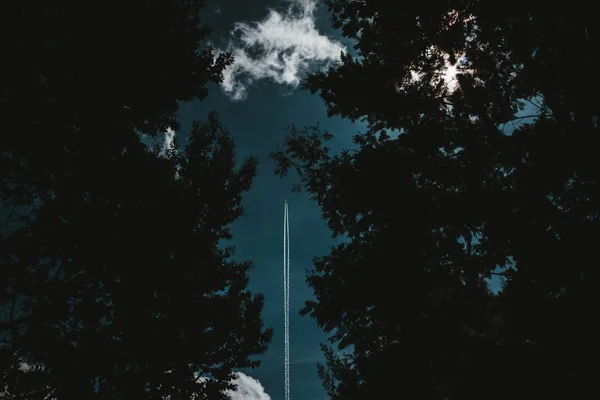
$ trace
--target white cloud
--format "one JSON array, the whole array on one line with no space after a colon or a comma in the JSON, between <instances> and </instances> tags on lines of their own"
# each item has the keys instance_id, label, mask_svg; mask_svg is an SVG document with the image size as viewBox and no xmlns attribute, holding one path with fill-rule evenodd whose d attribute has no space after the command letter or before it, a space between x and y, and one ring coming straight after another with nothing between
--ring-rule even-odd
<instances>
[{"instance_id":1,"label":"white cloud","mask_svg":"<svg viewBox=\"0 0 600 400\"><path fill-rule=\"evenodd\" d=\"M315 12L317 0L288 0L290 4L286 12L282 13L271 9L268 14L261 22L238 22L234 24L227 49L234 57L234 63L224 71L224 79L221 85L225 92L234 100L244 100L247 96L247 88L255 81L265 79L294 87L298 86L304 73L316 67L325 67L334 62L339 62L341 53L347 51L342 44L318 32L315 25Z\"/></svg>"},{"instance_id":2,"label":"white cloud","mask_svg":"<svg viewBox=\"0 0 600 400\"><path fill-rule=\"evenodd\" d=\"M167 128L167 131L165 132L163 140L160 147L159 154L163 156L167 154L165 153L174 146L175 132L171 128Z\"/></svg>"},{"instance_id":3,"label":"white cloud","mask_svg":"<svg viewBox=\"0 0 600 400\"><path fill-rule=\"evenodd\" d=\"M236 372L236 378L232 381L237 387L235 391L227 391L227 393L231 398L231 400L271 400L271 396L266 393L264 388L259 381L241 372ZM201 377L200 380L205 380L208 378Z\"/></svg>"},{"instance_id":4,"label":"white cloud","mask_svg":"<svg viewBox=\"0 0 600 400\"><path fill-rule=\"evenodd\" d=\"M160 156L165 158L167 151L173 147L176 133L171 128L167 128L167 131L161 135L153 136L143 133L138 134L142 143L151 151L156 152Z\"/></svg>"},{"instance_id":5,"label":"white cloud","mask_svg":"<svg viewBox=\"0 0 600 400\"><path fill-rule=\"evenodd\" d=\"M261 383L257 380L253 378L242 373L237 372L237 378L233 381L237 386L237 390L232 392L227 393L230 395L232 400L271 400L271 397L266 393L264 388Z\"/></svg>"}]
</instances>

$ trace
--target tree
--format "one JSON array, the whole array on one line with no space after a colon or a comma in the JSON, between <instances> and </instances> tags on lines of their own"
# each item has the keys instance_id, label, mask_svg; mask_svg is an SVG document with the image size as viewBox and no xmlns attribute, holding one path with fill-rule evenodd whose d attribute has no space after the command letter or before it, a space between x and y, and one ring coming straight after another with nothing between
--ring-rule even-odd
<instances>
[{"instance_id":1,"label":"tree","mask_svg":"<svg viewBox=\"0 0 600 400\"><path fill-rule=\"evenodd\" d=\"M201 24L199 12L204 5L204 0L174 0L159 2L141 0L125 2L109 1L90 8L80 2L66 0L49 4L43 1L21 2L3 2L0 6L0 43L5 61L0 68L0 117L3 122L3 132L0 144L3 189L17 178L21 187L31 187L36 198L47 189L48 181L59 179L68 174L69 164L80 162L81 151L94 152L86 157L112 157L137 141L131 129L150 134L164 133L168 127L177 130L177 114L180 102L203 98L208 94L207 83L221 81L223 68L231 62L230 54L217 55L213 47L202 45L211 30Z\"/></svg>"},{"instance_id":2,"label":"tree","mask_svg":"<svg viewBox=\"0 0 600 400\"><path fill-rule=\"evenodd\" d=\"M179 102L206 97L206 84L221 80L223 68L232 60L227 54L216 56L214 48L201 46L210 29L200 26L199 12L205 3L200 0L176 0L164 2L103 2L92 10L76 1L44 2L3 2L0 6L0 42L5 62L0 65L0 117L3 122L0 143L0 244L18 226L27 223L44 203L52 200L58 191L86 183L77 180L79 168L102 169L106 163L139 145L137 133L162 134L167 127L177 130L176 116ZM7 304L7 294L3 291L0 297L0 306ZM0 273L0 284L11 278Z\"/></svg>"},{"instance_id":3,"label":"tree","mask_svg":"<svg viewBox=\"0 0 600 400\"><path fill-rule=\"evenodd\" d=\"M322 207L324 217L335 235L346 235L347 241L333 248L330 255L315 260L315 268L309 273L308 282L314 291L317 300L307 302L302 314L310 314L330 334L330 341L349 353L342 358L330 349L325 352L331 374L321 367L320 374L332 399L359 399L394 393L410 398L443 398L449 396L457 382L464 381L469 371L467 363L474 347L478 345L477 334L492 322L483 318L492 301L483 277L495 266L482 259L478 245L472 249L457 242L457 238L468 235L470 226L474 224L464 202L466 195L459 190L464 168L459 159L439 156L428 159L404 145L410 143L411 134L393 140L370 133L356 138L361 150L330 156L322 149L316 150L310 146L329 137L315 128L299 132L294 129L286 141L286 153L275 154L284 173L288 166L298 166L305 185ZM393 172L393 181L386 175Z\"/></svg>"},{"instance_id":4,"label":"tree","mask_svg":"<svg viewBox=\"0 0 600 400\"><path fill-rule=\"evenodd\" d=\"M210 29L200 25L201 0L142 1L124 2L107 1L91 9L75 1L46 2L3 2L0 6L0 42L5 60L0 67L0 116L3 122L0 144L0 264L0 373L4 397L73 399L88 398L223 398L232 370L258 365L251 357L264 351L271 334L261 323L262 297L247 291L247 264L231 261L232 250L219 247L219 241L229 237L227 226L241 215L240 199L255 174L254 158L235 169L233 144L214 114L205 125L195 125L185 154L170 149L165 158L146 152L139 134L162 135L169 128L176 131L179 102L205 98L209 82L218 82L232 58L204 44Z\"/></svg>"},{"instance_id":5,"label":"tree","mask_svg":"<svg viewBox=\"0 0 600 400\"><path fill-rule=\"evenodd\" d=\"M369 122L368 133L354 137L359 150L330 156L324 142L332 137L317 130L292 131L282 150L273 154L280 174L295 166L301 174L301 185L313 195L335 235L346 235L349 241L333 249L330 255L317 260L308 280L318 299L304 308L330 334L331 341L350 351L344 356L328 350L320 373L331 398L360 399L401 391L405 398L452 399L487 398L577 397L590 390L593 381L585 366L597 354L591 337L592 285L596 276L592 241L598 234L598 172L593 163L598 137L598 99L588 99L599 83L583 84L571 71L591 73L598 60L586 50L599 40L586 6L539 11L530 2L498 5L466 1L401 4L379 1L329 0L333 26L355 41L358 59L343 54L340 65L307 77L305 87L322 96L330 114ZM537 120L507 133L501 127L517 120L526 103L535 105ZM505 282L499 295L489 293L484 279L500 274ZM396 140L387 136L390 129L401 131Z\"/></svg>"},{"instance_id":6,"label":"tree","mask_svg":"<svg viewBox=\"0 0 600 400\"><path fill-rule=\"evenodd\" d=\"M232 249L220 247L219 242L231 237L227 226L242 214L241 194L248 189L255 174L256 159L250 158L237 170L232 140L213 112L205 124L195 124L184 154L178 154L175 147L163 158L145 150L141 144L100 169L86 168L78 171L88 186L65 189L42 207L34 221L8 238L4 245L2 265L14 272L7 288L18 295L22 317L11 326L10 344L14 357L3 378L8 398L105 399L129 398L172 399L224 399L234 370L259 365L251 357L265 351L272 332L264 329L260 317L263 301L262 295L253 295L247 290L249 264L231 261Z\"/></svg>"}]
</instances>

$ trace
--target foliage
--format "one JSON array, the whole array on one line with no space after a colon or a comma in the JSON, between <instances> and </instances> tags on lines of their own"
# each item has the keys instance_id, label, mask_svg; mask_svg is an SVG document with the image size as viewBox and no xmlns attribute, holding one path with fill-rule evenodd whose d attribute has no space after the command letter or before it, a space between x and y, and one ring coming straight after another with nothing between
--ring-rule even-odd
<instances>
[{"instance_id":1,"label":"foliage","mask_svg":"<svg viewBox=\"0 0 600 400\"><path fill-rule=\"evenodd\" d=\"M233 369L258 366L250 356L264 352L272 332L263 329L260 314L264 299L247 291L249 263L231 262L232 250L219 247L219 241L231 237L226 226L241 215L241 194L248 189L255 173L256 159L248 159L240 169L235 169L233 143L213 113L206 124L194 126L185 154L172 153L166 158L159 158L139 147L99 169L79 169L78 184L62 192L41 208L36 218L28 227L13 234L4 242L3 265L15 273L7 288L19 296L22 332L10 336L10 343L19 355L19 361L36 368L36 372L22 372L14 365L8 369L5 379L8 392L36 398L44 393L58 399L69 398L171 398L190 399L194 393L205 398L225 398L219 391L227 387ZM196 380L195 372L215 380Z\"/></svg>"},{"instance_id":2,"label":"foliage","mask_svg":"<svg viewBox=\"0 0 600 400\"><path fill-rule=\"evenodd\" d=\"M132 129L151 134L164 133L168 127L177 130L177 114L180 102L204 98L208 93L206 84L221 81L223 68L231 62L230 54L222 54L217 57L214 48L202 45L210 30L200 24L199 10L204 6L204 0L173 0L160 2L139 0L125 2L109 1L98 4L92 9L82 2L67 0L51 3L35 0L27 2L6 1L0 5L0 43L5 61L0 67L0 114L4 131L0 145L2 164L3 183L19 174L20 184L39 185L44 180L67 174L71 159L82 156L77 150L118 153L138 139L128 134Z\"/></svg>"},{"instance_id":3,"label":"foliage","mask_svg":"<svg viewBox=\"0 0 600 400\"><path fill-rule=\"evenodd\" d=\"M593 161L598 142L598 101L587 95L598 83L585 84L570 71L591 75L597 56L587 51L599 38L584 5L567 10L541 9L528 2L516 4L462 1L401 4L372 0L328 0L333 26L356 41L357 60L346 54L339 65L308 77L304 86L323 98L330 114L369 122L368 132L353 138L359 149L331 156L324 143L333 136L316 128L292 129L283 150L273 153L280 175L295 167L300 171L301 183L318 202L334 235L344 235L349 239L317 260L307 280L317 297L302 310L316 320L342 352L326 349L327 368L320 366L321 377L331 399L370 399L380 395L417 399L534 398L577 398L593 388L587 366L592 359L592 284L598 257L593 252L593 241L599 234L598 173ZM507 133L502 125L520 120L525 104L535 105L536 120ZM500 274L504 283L499 294L490 293L486 280ZM443 72L462 57L453 85ZM389 130L400 130L398 138L390 138Z\"/></svg>"},{"instance_id":4,"label":"foliage","mask_svg":"<svg viewBox=\"0 0 600 400\"><path fill-rule=\"evenodd\" d=\"M247 290L249 263L232 261L232 248L223 248L219 242L230 237L228 226L242 215L241 196L249 188L256 171L256 159L250 158L236 168L233 142L215 113L204 124L195 124L184 152L179 152L176 142L161 156L147 150L140 140L139 133L161 136L169 128L178 129L176 118L180 102L206 97L208 83L221 81L223 68L232 60L228 54L216 56L214 49L202 45L210 30L199 25L202 0L175 0L159 2L142 0L130 2L104 2L91 9L79 2L3 2L0 6L0 39L4 54L0 77L0 113L3 123L0 145L0 222L0 369L2 398L27 399L122 399L126 398L223 399L234 370L258 366L253 357L265 351L272 331L263 327L260 315L264 298Z\"/></svg>"}]
</instances>

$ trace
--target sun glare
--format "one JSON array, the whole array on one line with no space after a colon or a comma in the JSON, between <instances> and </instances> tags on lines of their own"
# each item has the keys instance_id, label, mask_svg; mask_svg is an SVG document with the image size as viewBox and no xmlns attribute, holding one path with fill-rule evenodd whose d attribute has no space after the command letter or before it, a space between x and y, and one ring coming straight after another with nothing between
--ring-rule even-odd
<instances>
[{"instance_id":1,"label":"sun glare","mask_svg":"<svg viewBox=\"0 0 600 400\"><path fill-rule=\"evenodd\" d=\"M452 64L450 60L450 54L445 53L435 46L430 46L424 52L425 58L431 60L442 55L444 63L443 67L435 71L433 78L429 83L436 88L441 82L447 94L453 94L459 87L457 76L459 74L472 74L474 70L467 68L470 63L465 54L455 54L456 63ZM455 10L448 12L447 27L449 28L459 23L464 25L466 30L468 24L475 24L475 17L471 15L464 15ZM419 81L423 78L424 74L417 70L411 70L407 83L414 83ZM396 90L401 93L404 89L402 83L396 85ZM473 40L472 31L467 38L467 42Z\"/></svg>"},{"instance_id":2,"label":"sun glare","mask_svg":"<svg viewBox=\"0 0 600 400\"><path fill-rule=\"evenodd\" d=\"M434 79L430 82L432 86L437 86L442 81L447 92L452 93L458 88L458 82L457 75L461 73L469 73L473 70L464 67L468 64L468 61L464 55L460 55L457 57L458 61L454 64L451 64L449 54L443 54L444 62L444 67L437 71ZM416 71L410 71L410 80L414 82L418 81L422 78L423 74Z\"/></svg>"},{"instance_id":3,"label":"sun glare","mask_svg":"<svg viewBox=\"0 0 600 400\"><path fill-rule=\"evenodd\" d=\"M472 73L473 69L465 68L469 62L464 54L460 54L456 56L457 62L451 65L450 58L449 54L444 54L444 61L445 67L440 72L441 77L445 83L445 88L449 93L453 93L457 89L459 84L457 78L457 74Z\"/></svg>"},{"instance_id":4,"label":"sun glare","mask_svg":"<svg viewBox=\"0 0 600 400\"><path fill-rule=\"evenodd\" d=\"M448 65L445 70L442 74L442 78L446 84L446 88L451 92L455 92L453 91L456 90L458 83L456 77L458 71L457 66L458 65Z\"/></svg>"}]
</instances>

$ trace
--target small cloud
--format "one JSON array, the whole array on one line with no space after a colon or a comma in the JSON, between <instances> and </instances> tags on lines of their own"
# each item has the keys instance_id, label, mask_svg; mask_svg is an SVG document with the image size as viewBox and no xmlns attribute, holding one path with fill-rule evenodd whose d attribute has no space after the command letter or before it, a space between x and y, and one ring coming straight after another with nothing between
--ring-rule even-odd
<instances>
[{"instance_id":1,"label":"small cloud","mask_svg":"<svg viewBox=\"0 0 600 400\"><path fill-rule=\"evenodd\" d=\"M228 390L227 393L231 398L231 400L271 400L271 396L266 393L264 388L259 381L241 372L234 373L237 377L231 381L237 386L235 391ZM208 378L200 377L199 380L205 380Z\"/></svg>"},{"instance_id":2,"label":"small cloud","mask_svg":"<svg viewBox=\"0 0 600 400\"><path fill-rule=\"evenodd\" d=\"M266 393L264 388L259 381L242 373L238 372L233 382L238 388L234 391L229 391L228 393L232 400L271 400L271 397Z\"/></svg>"},{"instance_id":3,"label":"small cloud","mask_svg":"<svg viewBox=\"0 0 600 400\"><path fill-rule=\"evenodd\" d=\"M222 14L222 12L221 8L217 5L216 5L213 10L215 14Z\"/></svg>"},{"instance_id":4,"label":"small cloud","mask_svg":"<svg viewBox=\"0 0 600 400\"><path fill-rule=\"evenodd\" d=\"M317 0L289 0L291 3L286 12L282 13L271 9L268 14L261 22L238 22L234 24L227 50L231 52L234 58L234 63L226 68L221 88L234 100L243 100L247 98L247 89L255 81L265 79L296 88L300 84L302 74L315 68L328 66L333 62L340 62L340 53L348 51L341 43L318 32L315 25L315 12Z\"/></svg>"},{"instance_id":5,"label":"small cloud","mask_svg":"<svg viewBox=\"0 0 600 400\"><path fill-rule=\"evenodd\" d=\"M144 133L138 133L141 142L151 151L156 153L161 157L165 157L168 150L173 148L176 133L170 128L168 128L167 131L162 134L155 137Z\"/></svg>"}]
</instances>

